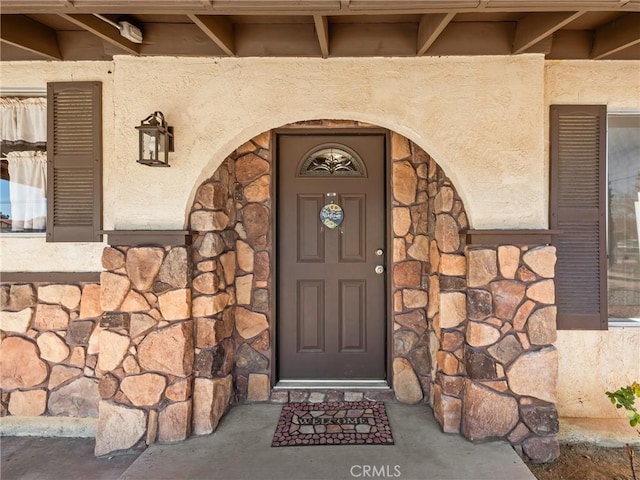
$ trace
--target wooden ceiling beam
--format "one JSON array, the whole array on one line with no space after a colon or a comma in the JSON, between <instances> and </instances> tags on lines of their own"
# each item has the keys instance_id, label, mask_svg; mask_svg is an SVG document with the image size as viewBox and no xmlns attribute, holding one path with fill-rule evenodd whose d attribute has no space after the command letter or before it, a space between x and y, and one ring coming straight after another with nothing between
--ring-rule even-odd
<instances>
[{"instance_id":1,"label":"wooden ceiling beam","mask_svg":"<svg viewBox=\"0 0 640 480\"><path fill-rule=\"evenodd\" d=\"M229 56L236 56L235 37L232 23L225 17L217 15L202 15L188 14L188 18L194 23L220 48Z\"/></svg>"},{"instance_id":2,"label":"wooden ceiling beam","mask_svg":"<svg viewBox=\"0 0 640 480\"><path fill-rule=\"evenodd\" d=\"M313 17L315 25L316 34L318 38L318 40L323 58L328 58L329 54L329 39L328 20L327 16L315 15Z\"/></svg>"},{"instance_id":3,"label":"wooden ceiling beam","mask_svg":"<svg viewBox=\"0 0 640 480\"><path fill-rule=\"evenodd\" d=\"M448 13L431 15L423 15L420 20L417 38L417 56L421 56L425 54L431 46L453 18L454 18L455 13Z\"/></svg>"},{"instance_id":4,"label":"wooden ceiling beam","mask_svg":"<svg viewBox=\"0 0 640 480\"><path fill-rule=\"evenodd\" d=\"M517 24L513 46L513 53L517 54L525 52L536 44L579 17L586 13L585 11L579 11L567 13L562 12L556 13L531 13L522 18Z\"/></svg>"},{"instance_id":5,"label":"wooden ceiling beam","mask_svg":"<svg viewBox=\"0 0 640 480\"><path fill-rule=\"evenodd\" d=\"M136 55L140 55L140 45L132 42L121 36L117 28L92 15L86 14L59 14L59 16L99 37L105 41L121 49L130 54Z\"/></svg>"},{"instance_id":6,"label":"wooden ceiling beam","mask_svg":"<svg viewBox=\"0 0 640 480\"><path fill-rule=\"evenodd\" d=\"M605 58L619 51L636 44L640 43L640 13L628 13L607 24L596 30L591 56L594 59L600 59Z\"/></svg>"},{"instance_id":7,"label":"wooden ceiling beam","mask_svg":"<svg viewBox=\"0 0 640 480\"><path fill-rule=\"evenodd\" d=\"M0 18L0 40L3 42L39 55L47 59L62 60L62 56L60 50L58 40L54 30L23 15L2 15Z\"/></svg>"}]
</instances>

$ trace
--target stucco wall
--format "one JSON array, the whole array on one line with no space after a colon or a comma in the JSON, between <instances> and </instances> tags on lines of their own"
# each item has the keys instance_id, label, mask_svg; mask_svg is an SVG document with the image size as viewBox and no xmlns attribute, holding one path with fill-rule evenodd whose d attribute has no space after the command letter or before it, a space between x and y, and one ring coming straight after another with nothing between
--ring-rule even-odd
<instances>
[{"instance_id":1,"label":"stucco wall","mask_svg":"<svg viewBox=\"0 0 640 480\"><path fill-rule=\"evenodd\" d=\"M556 345L559 352L559 398L558 409L561 416L576 417L610 417L623 416L611 404L603 392L621 387L634 381L640 381L640 328L632 327L626 328L612 327L607 331L580 332L576 331L559 331ZM628 61L550 61L545 64L546 78L545 102L547 106L553 104L606 104L610 111L640 111L640 62ZM545 128L546 142L548 146L548 128Z\"/></svg>"},{"instance_id":2,"label":"stucco wall","mask_svg":"<svg viewBox=\"0 0 640 480\"><path fill-rule=\"evenodd\" d=\"M3 65L2 86L44 87L48 80L102 80L104 96L104 229L183 229L187 212L197 186L208 177L232 150L259 133L294 121L323 118L352 119L373 123L401 133L421 146L436 160L455 185L464 202L472 228L547 228L544 147L544 58L538 54L509 57L375 58L363 59L229 59L116 57L113 62L8 62ZM75 245L46 245L43 238L29 241L33 248L26 249L19 239L0 238L3 271L43 270L72 271L100 270L99 255L103 245L88 245L80 256ZM134 128L147 114L160 109L175 128L176 152L171 155L171 169L155 169L136 164L137 136ZM503 179L503 188L495 189L495 178ZM77 253L66 256L64 249Z\"/></svg>"}]
</instances>

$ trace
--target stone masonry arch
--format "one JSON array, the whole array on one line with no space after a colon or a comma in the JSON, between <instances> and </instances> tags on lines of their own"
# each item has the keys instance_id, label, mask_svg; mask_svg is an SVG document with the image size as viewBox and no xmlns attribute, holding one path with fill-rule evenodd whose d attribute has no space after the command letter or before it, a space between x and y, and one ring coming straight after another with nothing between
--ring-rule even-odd
<instances>
[{"instance_id":1,"label":"stone masonry arch","mask_svg":"<svg viewBox=\"0 0 640 480\"><path fill-rule=\"evenodd\" d=\"M274 275L273 131L267 131L238 146L196 191L188 219L189 240L180 245L163 243L161 238L151 245L111 245L104 250L101 281L102 317L98 363L102 401L100 406L96 453L103 454L144 444L184 440L191 434L211 434L230 404L245 401L279 401L389 399L389 393L273 391ZM392 316L390 347L392 370L387 372L396 400L407 403L428 402L444 432L460 432L472 441L501 438L522 445L526 454L538 460L557 456L556 376L554 275L555 249L545 245L470 242L469 223L461 197L443 170L422 148L402 135L390 131L387 173L390 180L390 221L392 264L388 281ZM346 128L373 127L356 121L315 120L288 125L298 128ZM117 440L114 418L132 419L126 442ZM153 388L153 395L137 395L138 391Z\"/></svg>"}]
</instances>

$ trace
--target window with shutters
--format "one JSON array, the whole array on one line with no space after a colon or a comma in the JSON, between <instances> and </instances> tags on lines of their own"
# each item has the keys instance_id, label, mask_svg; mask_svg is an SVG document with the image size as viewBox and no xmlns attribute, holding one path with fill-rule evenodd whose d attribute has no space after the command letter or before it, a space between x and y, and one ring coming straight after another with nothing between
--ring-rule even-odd
<instances>
[{"instance_id":1,"label":"window with shutters","mask_svg":"<svg viewBox=\"0 0 640 480\"><path fill-rule=\"evenodd\" d=\"M607 176L608 198L608 315L610 319L634 319L640 321L640 245L638 240L640 236L640 114L609 114L608 119L607 151L608 157L608 172Z\"/></svg>"},{"instance_id":2,"label":"window with shutters","mask_svg":"<svg viewBox=\"0 0 640 480\"><path fill-rule=\"evenodd\" d=\"M0 98L0 232L4 234L15 234L19 233L36 234L45 232L46 223L46 99L43 94L26 91L22 93L12 92Z\"/></svg>"},{"instance_id":3,"label":"window with shutters","mask_svg":"<svg viewBox=\"0 0 640 480\"><path fill-rule=\"evenodd\" d=\"M557 251L556 285L557 321L559 329L607 329L609 319L640 320L640 248L638 244L640 211L640 115L607 115L605 106L556 105L551 107L551 183L550 210L551 228L559 231L554 240Z\"/></svg>"}]
</instances>

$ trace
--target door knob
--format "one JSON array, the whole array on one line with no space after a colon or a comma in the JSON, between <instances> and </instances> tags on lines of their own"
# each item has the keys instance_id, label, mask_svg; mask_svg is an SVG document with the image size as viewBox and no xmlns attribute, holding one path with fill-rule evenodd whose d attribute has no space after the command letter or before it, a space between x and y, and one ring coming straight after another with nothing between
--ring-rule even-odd
<instances>
[{"instance_id":1,"label":"door knob","mask_svg":"<svg viewBox=\"0 0 640 480\"><path fill-rule=\"evenodd\" d=\"M377 265L374 270L376 274L380 274L384 273L385 269L383 265Z\"/></svg>"}]
</instances>

